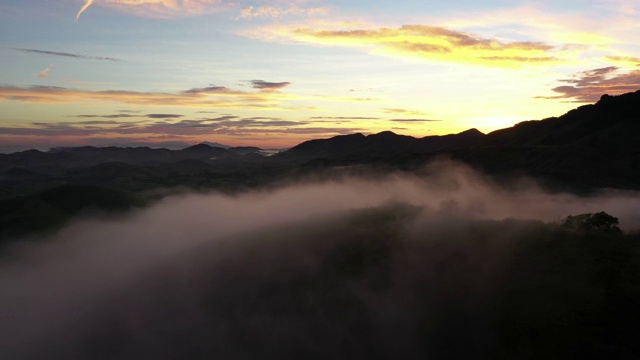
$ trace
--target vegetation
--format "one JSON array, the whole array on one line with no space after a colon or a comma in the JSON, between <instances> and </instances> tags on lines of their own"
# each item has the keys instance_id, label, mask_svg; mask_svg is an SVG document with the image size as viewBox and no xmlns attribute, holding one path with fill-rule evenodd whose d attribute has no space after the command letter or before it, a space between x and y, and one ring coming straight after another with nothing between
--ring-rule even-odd
<instances>
[{"instance_id":1,"label":"vegetation","mask_svg":"<svg viewBox=\"0 0 640 360\"><path fill-rule=\"evenodd\" d=\"M575 216L569 216L563 220L562 224L565 228L581 232L597 232L616 233L620 233L621 231L618 226L619 222L617 218L610 215L604 212L599 212L597 213L587 213Z\"/></svg>"},{"instance_id":2,"label":"vegetation","mask_svg":"<svg viewBox=\"0 0 640 360\"><path fill-rule=\"evenodd\" d=\"M322 359L330 358L407 359L570 359L599 358L634 359L640 354L638 321L640 317L640 237L636 235L617 235L607 232L578 232L556 224L533 221L475 221L460 219L448 222L437 214L426 213L409 206L398 205L360 210L345 218L277 227L230 241L238 246L203 248L182 264L166 264L141 285L127 290L117 302L79 338L85 355L100 353L110 359L127 358L131 354L159 353L168 358L249 358L272 359L291 358ZM136 314L136 326L130 326L131 314Z\"/></svg>"}]
</instances>

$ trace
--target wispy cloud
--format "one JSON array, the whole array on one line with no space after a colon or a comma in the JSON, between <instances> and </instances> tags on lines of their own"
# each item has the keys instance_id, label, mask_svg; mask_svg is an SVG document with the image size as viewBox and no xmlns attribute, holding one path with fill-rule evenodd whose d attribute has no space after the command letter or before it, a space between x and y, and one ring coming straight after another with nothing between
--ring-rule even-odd
<instances>
[{"instance_id":1,"label":"wispy cloud","mask_svg":"<svg viewBox=\"0 0 640 360\"><path fill-rule=\"evenodd\" d=\"M268 18L273 19L293 16L298 17L320 16L330 13L330 7L308 7L303 5L304 1L275 1L272 5L263 0L261 5L256 5L252 2L244 0L231 1L227 0L97 0L87 0L76 16L76 22L87 9L93 4L116 9L130 15L143 17L165 19L206 14L226 12L236 12L235 18L240 19Z\"/></svg>"},{"instance_id":2,"label":"wispy cloud","mask_svg":"<svg viewBox=\"0 0 640 360\"><path fill-rule=\"evenodd\" d=\"M227 93L231 90L223 86L218 86L212 85L208 87L198 88L194 88L184 91L185 94L198 94L217 93Z\"/></svg>"},{"instance_id":3,"label":"wispy cloud","mask_svg":"<svg viewBox=\"0 0 640 360\"><path fill-rule=\"evenodd\" d=\"M179 118L183 117L183 115L175 114L148 114L144 116L152 119L172 119Z\"/></svg>"},{"instance_id":4,"label":"wispy cloud","mask_svg":"<svg viewBox=\"0 0 640 360\"><path fill-rule=\"evenodd\" d=\"M155 18L166 19L185 16L190 16L223 11L238 7L240 5L236 2L223 0L100 0L95 2L96 5L117 9L125 13L137 16ZM80 17L94 2L94 0L87 0L76 16L76 22Z\"/></svg>"},{"instance_id":5,"label":"wispy cloud","mask_svg":"<svg viewBox=\"0 0 640 360\"><path fill-rule=\"evenodd\" d=\"M416 116L429 115L423 111L419 110L408 109L400 108L386 108L382 110L385 113L392 114L411 115Z\"/></svg>"},{"instance_id":6,"label":"wispy cloud","mask_svg":"<svg viewBox=\"0 0 640 360\"><path fill-rule=\"evenodd\" d=\"M339 116L314 116L316 117L311 117L311 119L315 119L334 120L378 120L381 118L375 117L359 117Z\"/></svg>"},{"instance_id":7,"label":"wispy cloud","mask_svg":"<svg viewBox=\"0 0 640 360\"><path fill-rule=\"evenodd\" d=\"M337 134L352 133L364 129L349 127L342 128L332 127L310 127L310 122L279 119L262 120L253 118L240 118L236 116L225 116L217 118L192 120L181 120L176 122L162 121L150 122L140 121L94 120L75 122L35 122L25 125L0 127L0 136L54 136L58 137L65 136L85 137L98 136L150 136L154 135L179 136L232 135L287 134Z\"/></svg>"},{"instance_id":8,"label":"wispy cloud","mask_svg":"<svg viewBox=\"0 0 640 360\"><path fill-rule=\"evenodd\" d=\"M287 7L283 7L268 5L262 6L248 6L241 9L239 18L243 19L260 18L279 18L287 16L308 16L327 15L330 11L330 7L316 7L306 8L296 5L292 5Z\"/></svg>"},{"instance_id":9,"label":"wispy cloud","mask_svg":"<svg viewBox=\"0 0 640 360\"><path fill-rule=\"evenodd\" d=\"M51 71L54 65L55 64L50 64L49 66L39 72L37 76L42 79L43 78L47 77L48 75Z\"/></svg>"},{"instance_id":10,"label":"wispy cloud","mask_svg":"<svg viewBox=\"0 0 640 360\"><path fill-rule=\"evenodd\" d=\"M608 61L625 66L638 67L640 67L640 57L628 56L608 56L604 58Z\"/></svg>"},{"instance_id":11,"label":"wispy cloud","mask_svg":"<svg viewBox=\"0 0 640 360\"><path fill-rule=\"evenodd\" d=\"M77 22L82 14L91 6L94 1L95 0L87 0L85 4L83 6L78 12L76 16L76 22Z\"/></svg>"},{"instance_id":12,"label":"wispy cloud","mask_svg":"<svg viewBox=\"0 0 640 360\"><path fill-rule=\"evenodd\" d=\"M85 59L99 60L114 61L120 61L122 60L110 57L90 56L64 52L53 51L34 49L16 48L12 49L19 51L39 54L57 56L74 58Z\"/></svg>"},{"instance_id":13,"label":"wispy cloud","mask_svg":"<svg viewBox=\"0 0 640 360\"><path fill-rule=\"evenodd\" d=\"M143 92L115 90L91 91L49 86L18 87L14 86L0 86L0 100L5 100L40 103L49 103L60 104L91 100L95 101L118 102L135 105L156 106L204 107L215 108L236 108L283 109L283 102L288 100L295 99L295 96L272 91L238 91L225 88L216 90L192 89L177 93Z\"/></svg>"},{"instance_id":14,"label":"wispy cloud","mask_svg":"<svg viewBox=\"0 0 640 360\"><path fill-rule=\"evenodd\" d=\"M290 82L269 82L262 80L250 80L249 82L251 83L253 88L260 89L268 89L266 90L280 89L285 87L291 84Z\"/></svg>"},{"instance_id":15,"label":"wispy cloud","mask_svg":"<svg viewBox=\"0 0 640 360\"><path fill-rule=\"evenodd\" d=\"M180 118L184 115L174 114L139 114L139 115L127 113L121 113L119 114L110 114L104 115L92 114L88 114L74 115L71 117L82 118L104 118L108 119L129 118L140 118L142 117L152 119L171 119Z\"/></svg>"},{"instance_id":16,"label":"wispy cloud","mask_svg":"<svg viewBox=\"0 0 640 360\"><path fill-rule=\"evenodd\" d=\"M567 99L574 102L585 103L589 103L597 101L603 94L616 95L628 92L635 91L640 89L640 70L636 70L629 72L621 73L619 67L615 66L599 68L579 72L569 78L559 80L560 82L568 84L556 87L551 90L559 95L545 96L540 96L537 98L550 99Z\"/></svg>"},{"instance_id":17,"label":"wispy cloud","mask_svg":"<svg viewBox=\"0 0 640 360\"><path fill-rule=\"evenodd\" d=\"M389 121L395 122L408 123L414 123L433 122L439 122L443 120L425 119L414 118L410 118L408 119L390 119Z\"/></svg>"},{"instance_id":18,"label":"wispy cloud","mask_svg":"<svg viewBox=\"0 0 640 360\"><path fill-rule=\"evenodd\" d=\"M453 30L444 27L423 25L404 25L399 28L381 28L337 30L333 29L327 30L304 27L266 27L247 35L265 39L262 34L267 31L283 40L292 40L304 43L337 46L344 46L367 49L375 54L391 56L410 57L430 61L452 62L490 67L513 68L536 65L546 65L560 63L562 49L546 43L534 41L503 41L497 38L486 38L470 33Z\"/></svg>"}]
</instances>

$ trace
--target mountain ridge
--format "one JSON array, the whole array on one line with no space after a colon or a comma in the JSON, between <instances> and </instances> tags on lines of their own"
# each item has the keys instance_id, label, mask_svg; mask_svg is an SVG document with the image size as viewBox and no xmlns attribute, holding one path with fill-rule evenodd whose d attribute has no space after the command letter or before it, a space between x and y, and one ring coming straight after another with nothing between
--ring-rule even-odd
<instances>
[{"instance_id":1,"label":"mountain ridge","mask_svg":"<svg viewBox=\"0 0 640 360\"><path fill-rule=\"evenodd\" d=\"M409 170L418 169L439 156L463 162L490 175L509 176L529 176L543 182L567 184L568 189L592 189L606 187L628 189L640 189L640 91L616 96L603 95L597 103L580 106L558 117L526 121L485 134L474 128L455 134L426 136L418 138L387 131L368 135L357 133L307 141L269 157L256 147L218 147L206 142L178 150L144 147L99 147L89 146L52 149L46 152L35 150L0 155L0 198L11 196L16 190L22 193L66 183L90 185L97 181L103 186L136 190L159 186L184 186L237 188L233 183L258 185L267 181L317 169L353 165L379 164L386 168ZM300 166L304 166L305 171L298 171Z\"/></svg>"}]
</instances>

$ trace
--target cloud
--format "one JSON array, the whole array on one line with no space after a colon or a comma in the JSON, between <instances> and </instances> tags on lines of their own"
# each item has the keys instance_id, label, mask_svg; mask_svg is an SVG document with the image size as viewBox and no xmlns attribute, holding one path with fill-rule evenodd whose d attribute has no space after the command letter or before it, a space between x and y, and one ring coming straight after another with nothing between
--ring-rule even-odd
<instances>
[{"instance_id":1,"label":"cloud","mask_svg":"<svg viewBox=\"0 0 640 360\"><path fill-rule=\"evenodd\" d=\"M305 27L279 27L263 28L249 35L264 39L264 32L269 32L283 39L293 40L304 43L361 48L368 48L374 54L415 58L429 61L452 62L498 68L517 68L528 66L557 64L562 61L559 55L561 50L549 44L530 41L502 41L496 38L484 38L474 34L448 29L444 27L423 25L404 25L399 28L357 29L341 30L324 30Z\"/></svg>"},{"instance_id":2,"label":"cloud","mask_svg":"<svg viewBox=\"0 0 640 360\"><path fill-rule=\"evenodd\" d=\"M210 13L227 11L237 6L237 4L223 0L137 0L88 0L80 10L76 17L76 22L82 13L90 6L95 3L95 5L116 9L124 13L136 16L165 19L169 19L179 17L200 15Z\"/></svg>"},{"instance_id":3,"label":"cloud","mask_svg":"<svg viewBox=\"0 0 640 360\"><path fill-rule=\"evenodd\" d=\"M315 119L336 120L378 120L381 118L375 117L362 117L354 116L356 117L342 116L329 117L327 116L314 116L316 117L311 117L311 119Z\"/></svg>"},{"instance_id":4,"label":"cloud","mask_svg":"<svg viewBox=\"0 0 640 360\"><path fill-rule=\"evenodd\" d=\"M119 114L100 115L94 114L88 114L74 115L69 117L86 118L105 118L109 119L126 118L134 118L139 117L138 115L134 115L125 113L124 113Z\"/></svg>"},{"instance_id":5,"label":"cloud","mask_svg":"<svg viewBox=\"0 0 640 360\"><path fill-rule=\"evenodd\" d=\"M315 95L315 98L322 99L322 100L346 102L366 102L364 103L373 102L377 102L384 101L384 100L380 98L362 97L350 97L346 96L326 95Z\"/></svg>"},{"instance_id":6,"label":"cloud","mask_svg":"<svg viewBox=\"0 0 640 360\"><path fill-rule=\"evenodd\" d=\"M81 9L77 13L75 21L77 22L82 14L91 6L94 1L95 0L87 0L86 2Z\"/></svg>"},{"instance_id":7,"label":"cloud","mask_svg":"<svg viewBox=\"0 0 640 360\"><path fill-rule=\"evenodd\" d=\"M268 5L262 6L249 6L242 8L239 18L243 19L260 18L279 18L287 16L311 16L326 15L330 12L330 8L326 7L305 8L294 5L287 7L283 7Z\"/></svg>"},{"instance_id":8,"label":"cloud","mask_svg":"<svg viewBox=\"0 0 640 360\"><path fill-rule=\"evenodd\" d=\"M401 114L420 115L425 115L429 114L419 110L415 110L400 108L386 108L382 110L386 113L393 114Z\"/></svg>"},{"instance_id":9,"label":"cloud","mask_svg":"<svg viewBox=\"0 0 640 360\"><path fill-rule=\"evenodd\" d=\"M85 101L117 102L134 105L157 106L205 107L214 108L239 108L282 109L280 104L284 101L294 99L294 96L274 91L266 91L252 92L232 90L222 87L192 89L176 93L142 92L119 90L106 90L100 91L80 90L60 87L42 86L21 87L11 86L0 86L0 100L58 104ZM277 86L267 84L264 89L269 89Z\"/></svg>"},{"instance_id":10,"label":"cloud","mask_svg":"<svg viewBox=\"0 0 640 360\"><path fill-rule=\"evenodd\" d=\"M217 93L227 93L231 91L231 90L223 86L218 86L212 85L212 86L201 88L194 88L184 91L185 94L198 94Z\"/></svg>"},{"instance_id":11,"label":"cloud","mask_svg":"<svg viewBox=\"0 0 640 360\"><path fill-rule=\"evenodd\" d=\"M175 136L193 136L213 134L266 133L320 133L324 134L341 133L348 133L362 129L345 128L337 130L333 128L312 128L304 127L312 123L304 121L295 121L276 118L240 118L236 116L222 116L217 118L199 119L186 119L175 122L163 121L150 122L146 120L120 122L113 120L97 120L70 122L34 122L27 125L0 127L0 135L45 136L93 136L118 134L123 135L136 135L163 134ZM76 117L89 118L99 117L110 119L140 117L121 113L109 116L91 115L80 115ZM149 114L141 116L152 119L171 119L183 116L172 114Z\"/></svg>"},{"instance_id":12,"label":"cloud","mask_svg":"<svg viewBox=\"0 0 640 360\"><path fill-rule=\"evenodd\" d=\"M169 19L180 17L195 16L206 14L219 13L238 11L237 19L244 19L267 18L272 19L290 16L319 16L329 14L330 8L326 7L307 7L302 5L305 1L285 1L283 5L277 1L273 4L268 4L257 6L252 4L246 5L250 1L204 0L96 0L88 0L76 15L76 22L92 4L119 10L124 13L131 15L150 18ZM290 4L294 2L298 4Z\"/></svg>"},{"instance_id":13,"label":"cloud","mask_svg":"<svg viewBox=\"0 0 640 360\"><path fill-rule=\"evenodd\" d=\"M560 82L570 84L556 87L551 90L560 95L544 96L540 96L537 98L550 99L569 99L575 102L584 103L589 103L598 101L603 94L616 95L628 92L632 92L640 89L640 69L625 73L620 73L620 68L616 66L610 66L608 67L598 68L579 72L567 79L561 79Z\"/></svg>"},{"instance_id":14,"label":"cloud","mask_svg":"<svg viewBox=\"0 0 640 360\"><path fill-rule=\"evenodd\" d=\"M50 72L52 69L54 65L52 64L49 65L49 66L39 72L37 76L41 79L47 77Z\"/></svg>"},{"instance_id":15,"label":"cloud","mask_svg":"<svg viewBox=\"0 0 640 360\"><path fill-rule=\"evenodd\" d=\"M183 117L185 115L173 114L145 114L147 115L141 114L122 113L118 114L111 114L105 115L89 114L75 115L72 117L85 118L107 118L111 119L124 118L137 118L144 117L152 119L171 119Z\"/></svg>"},{"instance_id":16,"label":"cloud","mask_svg":"<svg viewBox=\"0 0 640 360\"><path fill-rule=\"evenodd\" d=\"M640 67L640 57L626 56L608 56L604 58L608 61L616 63L623 65L634 67Z\"/></svg>"},{"instance_id":17,"label":"cloud","mask_svg":"<svg viewBox=\"0 0 640 360\"><path fill-rule=\"evenodd\" d=\"M407 123L412 123L431 122L439 122L443 120L424 119L414 118L409 118L407 119L391 119L388 121Z\"/></svg>"},{"instance_id":18,"label":"cloud","mask_svg":"<svg viewBox=\"0 0 640 360\"><path fill-rule=\"evenodd\" d=\"M175 114L148 114L144 117L155 119L167 119L178 118L183 117L183 115Z\"/></svg>"},{"instance_id":19,"label":"cloud","mask_svg":"<svg viewBox=\"0 0 640 360\"><path fill-rule=\"evenodd\" d=\"M12 48L15 50L25 52L40 54L56 56L75 58L84 59L101 60L112 61L116 62L122 60L110 57L89 56L70 53L64 52L51 51L34 49Z\"/></svg>"},{"instance_id":20,"label":"cloud","mask_svg":"<svg viewBox=\"0 0 640 360\"><path fill-rule=\"evenodd\" d=\"M249 82L251 83L253 88L260 89L268 89L266 90L280 89L285 87L291 84L290 82L269 82L262 80L250 80Z\"/></svg>"}]
</instances>

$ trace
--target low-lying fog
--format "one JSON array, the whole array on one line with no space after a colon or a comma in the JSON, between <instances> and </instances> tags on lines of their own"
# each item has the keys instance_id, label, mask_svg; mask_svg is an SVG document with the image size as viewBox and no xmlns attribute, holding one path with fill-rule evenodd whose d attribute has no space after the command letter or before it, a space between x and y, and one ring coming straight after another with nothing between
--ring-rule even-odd
<instances>
[{"instance_id":1,"label":"low-lying fog","mask_svg":"<svg viewBox=\"0 0 640 360\"><path fill-rule=\"evenodd\" d=\"M586 198L565 194L547 194L528 180L506 189L464 166L440 162L420 175L385 176L373 179L355 178L293 185L274 190L251 192L232 197L218 194L193 194L168 197L153 206L115 219L84 218L44 240L24 242L9 249L0 258L0 359L69 359L73 358L142 359L349 358L436 357L471 354L474 358L493 357L503 351L501 317L494 314L504 311L502 289L512 286L524 238L551 237L542 222L558 221L568 215L604 211L619 218L622 230L640 229L640 194L610 191ZM565 291L564 297L583 295L583 304L597 308L599 296L590 296L591 278L576 273L575 278L586 284ZM535 302L555 307L544 297Z\"/></svg>"}]
</instances>

